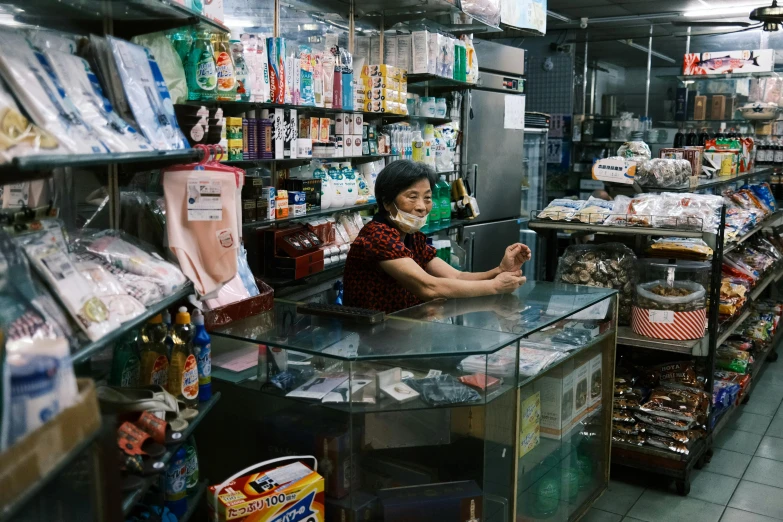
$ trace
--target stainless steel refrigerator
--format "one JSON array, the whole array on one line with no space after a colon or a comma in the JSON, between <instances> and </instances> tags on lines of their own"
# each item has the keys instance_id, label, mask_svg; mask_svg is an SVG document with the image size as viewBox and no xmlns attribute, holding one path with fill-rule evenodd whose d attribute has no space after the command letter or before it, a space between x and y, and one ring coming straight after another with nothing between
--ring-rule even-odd
<instances>
[{"instance_id":1,"label":"stainless steel refrigerator","mask_svg":"<svg viewBox=\"0 0 783 522\"><path fill-rule=\"evenodd\" d=\"M520 240L520 215L525 168L524 163L524 94L525 50L481 40L474 40L480 73L478 85L472 89L464 110L464 148L467 178L478 201L480 214L472 224L464 228L464 242L470 262L468 268L473 271L487 271L497 266L507 246Z\"/></svg>"}]
</instances>

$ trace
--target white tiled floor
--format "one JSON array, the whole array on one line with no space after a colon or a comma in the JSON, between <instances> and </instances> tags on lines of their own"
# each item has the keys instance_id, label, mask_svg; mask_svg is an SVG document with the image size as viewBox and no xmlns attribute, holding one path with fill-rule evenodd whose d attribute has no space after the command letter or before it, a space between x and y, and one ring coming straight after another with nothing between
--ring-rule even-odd
<instances>
[{"instance_id":1,"label":"white tiled floor","mask_svg":"<svg viewBox=\"0 0 783 522\"><path fill-rule=\"evenodd\" d=\"M729 425L716 439L714 454L711 462L693 475L690 496L680 497L666 478L645 474L615 466L609 488L582 520L586 522L619 522L623 521L656 522L770 522L783 520L783 408L783 358L779 362L768 364L754 388L748 404L741 406Z\"/></svg>"}]
</instances>

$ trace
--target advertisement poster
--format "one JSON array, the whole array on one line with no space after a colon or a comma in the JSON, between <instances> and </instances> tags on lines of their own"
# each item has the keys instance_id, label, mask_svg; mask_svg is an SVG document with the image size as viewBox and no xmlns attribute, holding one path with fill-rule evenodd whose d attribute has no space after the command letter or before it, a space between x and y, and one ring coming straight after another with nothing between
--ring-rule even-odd
<instances>
[{"instance_id":1,"label":"advertisement poster","mask_svg":"<svg viewBox=\"0 0 783 522\"><path fill-rule=\"evenodd\" d=\"M532 30L542 35L546 35L547 4L547 0L502 0L501 5L501 23L510 26L521 29Z\"/></svg>"}]
</instances>

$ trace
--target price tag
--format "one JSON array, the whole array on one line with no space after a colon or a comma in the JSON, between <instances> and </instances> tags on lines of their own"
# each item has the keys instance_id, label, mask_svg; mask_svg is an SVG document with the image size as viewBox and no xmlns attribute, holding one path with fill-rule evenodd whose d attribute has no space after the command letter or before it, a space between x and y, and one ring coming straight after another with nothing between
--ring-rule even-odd
<instances>
[{"instance_id":1,"label":"price tag","mask_svg":"<svg viewBox=\"0 0 783 522\"><path fill-rule=\"evenodd\" d=\"M190 179L187 183L187 203L188 221L222 221L223 215L221 196L221 181L208 180Z\"/></svg>"},{"instance_id":2,"label":"price tag","mask_svg":"<svg viewBox=\"0 0 783 522\"><path fill-rule=\"evenodd\" d=\"M648 310L648 314L649 322L653 323L672 324L674 323L674 312L665 310Z\"/></svg>"},{"instance_id":3,"label":"price tag","mask_svg":"<svg viewBox=\"0 0 783 522\"><path fill-rule=\"evenodd\" d=\"M633 184L636 170L636 162L617 158L609 158L599 160L593 164L592 173L592 178L596 180L625 184Z\"/></svg>"},{"instance_id":4,"label":"price tag","mask_svg":"<svg viewBox=\"0 0 783 522\"><path fill-rule=\"evenodd\" d=\"M547 140L547 163L561 164L563 157L563 153L562 146L563 140L555 138L556 139L551 138Z\"/></svg>"}]
</instances>

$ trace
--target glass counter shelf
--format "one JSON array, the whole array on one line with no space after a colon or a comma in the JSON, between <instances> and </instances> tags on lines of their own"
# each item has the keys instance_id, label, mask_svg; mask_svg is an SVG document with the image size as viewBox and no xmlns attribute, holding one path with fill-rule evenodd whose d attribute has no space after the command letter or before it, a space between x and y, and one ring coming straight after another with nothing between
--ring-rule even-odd
<instances>
[{"instance_id":1,"label":"glass counter shelf","mask_svg":"<svg viewBox=\"0 0 783 522\"><path fill-rule=\"evenodd\" d=\"M383 513L393 487L405 487L413 499L435 484L449 483L473 492L476 518L489 521L549 519L554 511L564 514L562 520L579 518L607 486L611 424L611 391L616 333L616 291L600 288L531 281L511 295L429 302L391 315L382 324L368 325L299 313L295 302L277 299L272 310L212 331L213 361L221 361L234 349L249 363L231 373L214 364L213 383L232 395L258 419L256 447L270 448L264 458L296 452L315 455L326 476L327 517L358 516L368 501L374 504L373 513ZM233 466L249 465L238 453Z\"/></svg>"}]
</instances>

